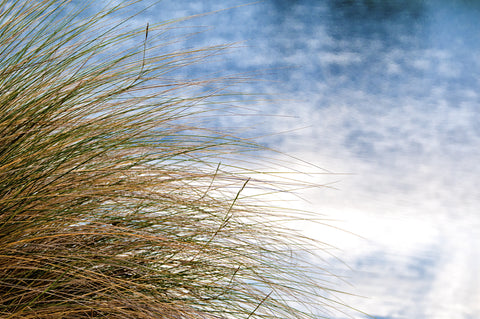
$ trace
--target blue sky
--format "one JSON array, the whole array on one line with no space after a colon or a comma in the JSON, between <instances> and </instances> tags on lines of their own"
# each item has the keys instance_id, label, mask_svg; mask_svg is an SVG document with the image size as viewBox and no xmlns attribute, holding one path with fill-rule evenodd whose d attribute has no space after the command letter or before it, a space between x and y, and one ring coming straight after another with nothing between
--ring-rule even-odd
<instances>
[{"instance_id":1,"label":"blue sky","mask_svg":"<svg viewBox=\"0 0 480 319\"><path fill-rule=\"evenodd\" d=\"M297 224L305 233L338 247L335 254L351 266L351 270L333 259L328 261L332 268L347 277L348 284L338 283L343 288L366 298L343 296L345 302L380 318L450 318L480 318L480 278L477 271L480 265L480 219L477 211L480 206L480 192L477 185L480 175L480 110L479 106L480 36L478 29L480 6L473 1L343 1L339 0L311 1L269 0L189 21L187 25L201 26L205 32L178 44L190 46L242 41L241 45L211 63L194 68L190 72L209 72L213 69L225 74L258 71L260 77L269 81L254 81L241 84L239 91L271 94L277 100L272 103L262 102L250 107L251 118L235 117L217 124L226 127L258 123L258 135L267 132L286 132L261 140L273 147L331 171L349 175L311 175L317 183L333 183L334 188L305 190L301 195L310 201L291 204L335 219L333 224L355 234L309 224ZM211 1L163 0L133 21L139 25L235 6L246 1ZM259 118L258 114L278 115Z\"/></svg>"}]
</instances>

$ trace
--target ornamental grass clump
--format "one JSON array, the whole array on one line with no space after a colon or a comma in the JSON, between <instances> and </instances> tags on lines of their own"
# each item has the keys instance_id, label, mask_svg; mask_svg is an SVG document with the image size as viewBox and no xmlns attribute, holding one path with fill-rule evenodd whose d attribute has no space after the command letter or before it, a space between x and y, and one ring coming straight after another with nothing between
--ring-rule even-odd
<instances>
[{"instance_id":1,"label":"ornamental grass clump","mask_svg":"<svg viewBox=\"0 0 480 319\"><path fill-rule=\"evenodd\" d=\"M178 47L176 40L167 36L176 21L132 27L117 13L127 10L132 3L110 7L88 16L88 8L70 1L42 0L32 1L0 0L0 318L316 318L339 306L315 275L315 270L304 273L309 264L300 262L307 252L297 254L309 241L277 225L278 219L295 217L241 193L252 184L258 189L262 183L249 178L258 175L240 164L239 155L260 149L255 144L212 129L208 122L232 95L223 89L235 82L235 77L185 79L179 69L221 53L228 45L168 51L169 46Z\"/></svg>"}]
</instances>

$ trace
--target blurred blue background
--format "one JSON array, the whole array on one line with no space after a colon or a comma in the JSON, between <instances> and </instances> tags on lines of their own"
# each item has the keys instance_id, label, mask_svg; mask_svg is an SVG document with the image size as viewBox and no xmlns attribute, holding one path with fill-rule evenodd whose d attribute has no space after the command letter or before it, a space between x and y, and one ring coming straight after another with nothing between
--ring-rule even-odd
<instances>
[{"instance_id":1,"label":"blurred blue background","mask_svg":"<svg viewBox=\"0 0 480 319\"><path fill-rule=\"evenodd\" d=\"M184 23L204 32L182 40L179 46L213 45L240 41L229 54L215 57L211 63L189 68L190 75L218 72L222 74L246 73L268 81L248 81L239 85L236 90L248 93L265 93L274 96L275 102L260 101L249 110L254 122L247 117L219 118L217 125L226 128L256 124L258 136L265 132L287 132L262 139L264 143L334 172L352 174L317 178L319 183L335 181L334 187L307 191L302 195L311 201L304 207L336 219L335 225L358 235L306 226L304 232L334 245L339 249L334 253L352 267L350 271L333 258L329 262L333 271L347 276L344 290L366 297L343 296L342 301L380 319L409 318L453 319L480 318L480 226L480 192L477 184L480 179L480 97L479 92L480 50L480 2L472 0L267 0L197 18ZM213 1L164 0L148 9L134 21L140 25L243 5L245 1ZM352 312L353 318L365 318L360 314ZM259 117L254 114L270 114L274 117Z\"/></svg>"}]
</instances>

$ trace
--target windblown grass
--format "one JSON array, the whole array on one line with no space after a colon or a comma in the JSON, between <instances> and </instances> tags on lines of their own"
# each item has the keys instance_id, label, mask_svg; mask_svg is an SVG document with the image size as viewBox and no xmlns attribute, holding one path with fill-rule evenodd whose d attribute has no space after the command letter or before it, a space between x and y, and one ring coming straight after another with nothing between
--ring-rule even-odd
<instances>
[{"instance_id":1,"label":"windblown grass","mask_svg":"<svg viewBox=\"0 0 480 319\"><path fill-rule=\"evenodd\" d=\"M218 90L235 79L217 78L180 80L168 77L172 72L222 51L225 47L213 47L167 52L169 40L158 43L153 40L169 30L171 23L147 26L129 31L122 28L126 21L111 19L118 11L128 9L128 5L117 6L87 17L85 11L67 1L44 0L38 1L0 0L0 318L312 318L328 313L329 307L341 306L330 299L328 291L302 270L301 251L308 240L275 226L275 218L291 217L288 213L241 196L243 188L249 186L247 169L218 164L225 156L258 149L255 144L198 125L222 97ZM215 88L206 93L201 89L208 86Z\"/></svg>"}]
</instances>

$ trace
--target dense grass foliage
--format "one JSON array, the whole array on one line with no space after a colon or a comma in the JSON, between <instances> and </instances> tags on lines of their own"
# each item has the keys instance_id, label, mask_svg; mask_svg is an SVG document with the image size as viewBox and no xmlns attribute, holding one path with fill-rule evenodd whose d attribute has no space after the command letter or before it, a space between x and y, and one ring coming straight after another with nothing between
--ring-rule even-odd
<instances>
[{"instance_id":1,"label":"dense grass foliage","mask_svg":"<svg viewBox=\"0 0 480 319\"><path fill-rule=\"evenodd\" d=\"M129 21L118 18L130 7L126 3L88 16L88 9L63 0L12 1L0 0L0 318L317 318L330 313L330 307L340 307L317 280L315 269L304 262L308 240L276 225L279 219L296 218L294 215L242 194L244 187L263 184L248 178L259 175L243 166L239 155L260 148L253 143L211 129L208 123L209 112L221 108L230 96L219 90L235 82L235 78L183 79L174 72L223 51L224 46L167 51L175 41L167 36L175 21L128 29Z\"/></svg>"}]
</instances>

